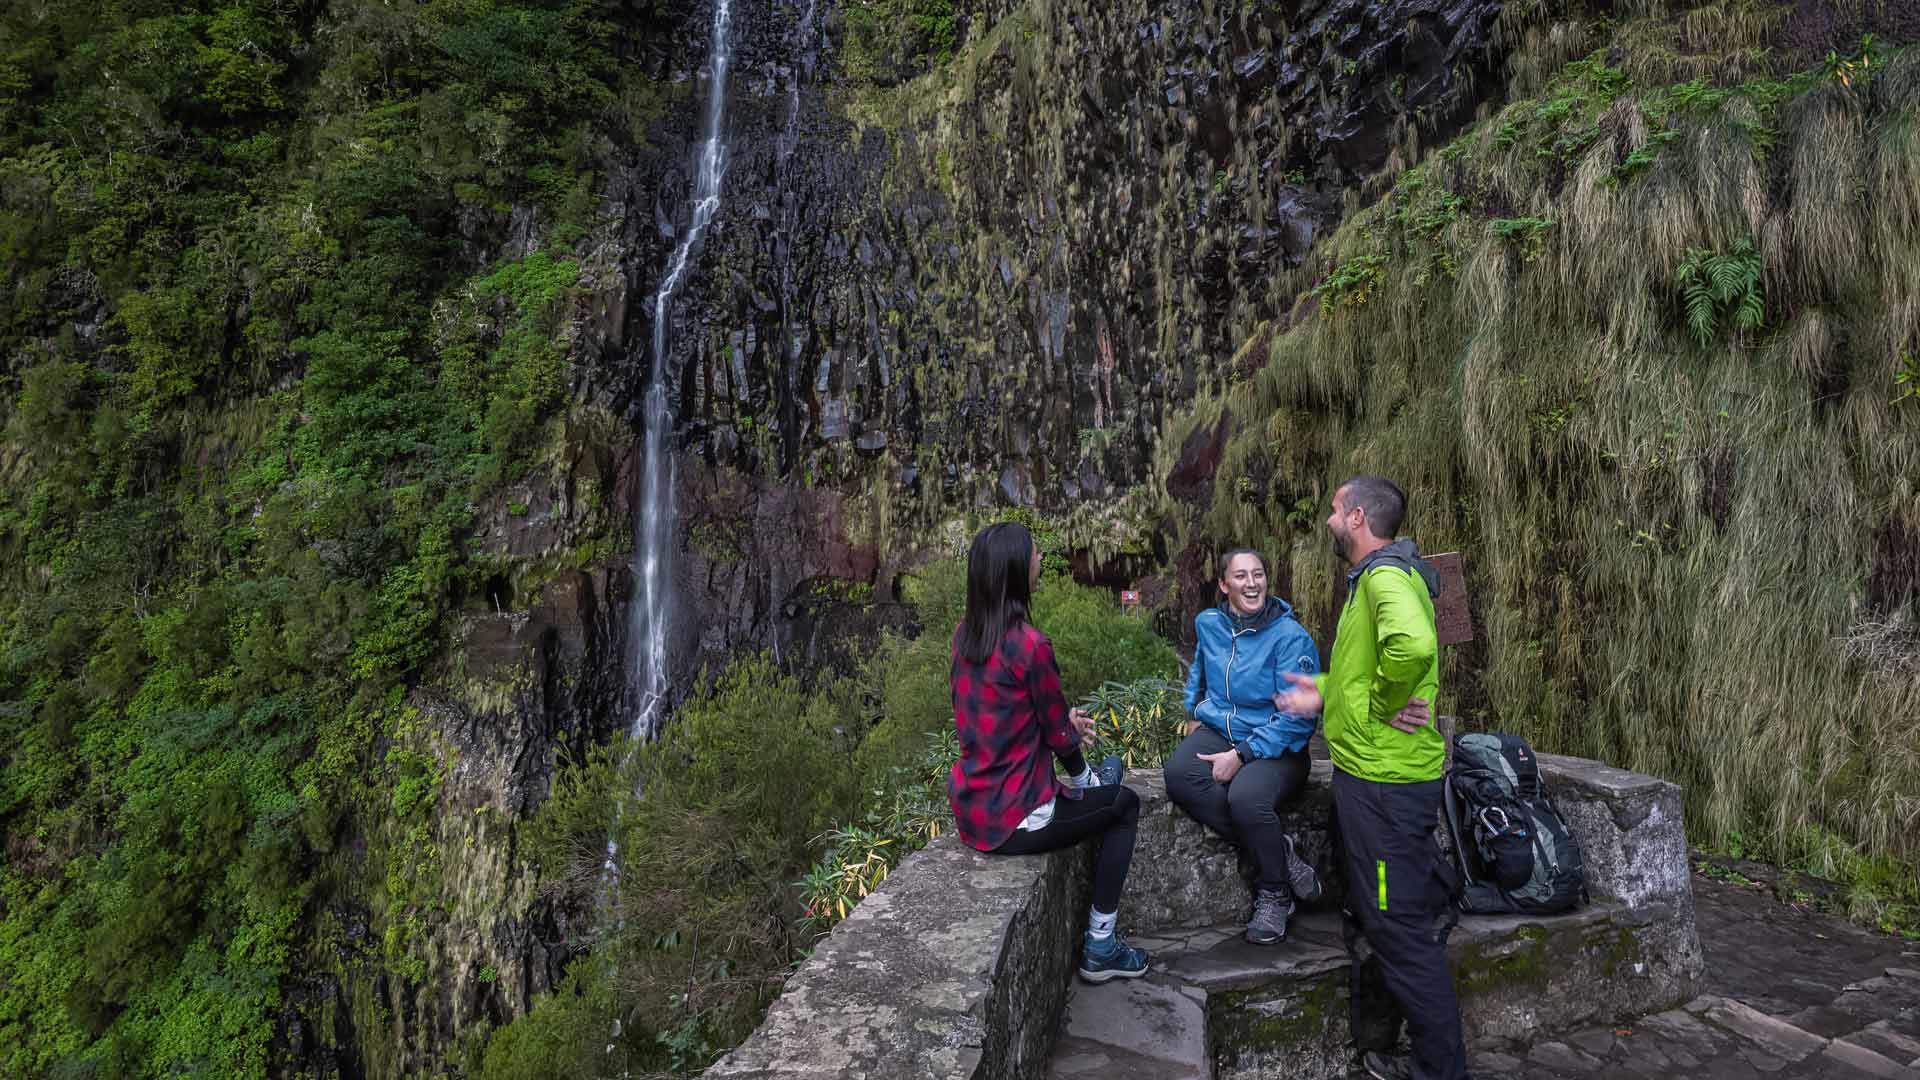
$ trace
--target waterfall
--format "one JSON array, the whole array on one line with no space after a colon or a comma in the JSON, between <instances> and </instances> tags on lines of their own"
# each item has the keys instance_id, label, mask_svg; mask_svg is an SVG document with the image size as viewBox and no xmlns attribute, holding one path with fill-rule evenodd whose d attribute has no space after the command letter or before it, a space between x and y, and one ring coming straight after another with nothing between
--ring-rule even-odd
<instances>
[{"instance_id":1,"label":"waterfall","mask_svg":"<svg viewBox=\"0 0 1920 1080\"><path fill-rule=\"evenodd\" d=\"M651 364L645 398L641 494L634 507L633 597L629 614L627 699L633 714L628 729L636 744L652 738L662 717L668 690L667 635L670 613L670 546L673 542L675 468L670 451L673 418L666 387L667 325L670 303L685 275L695 245L718 209L725 158L722 134L729 61L730 0L716 0L712 31L712 81L694 187L691 220L671 258L655 298ZM619 892L618 839L620 810L617 806L602 868L608 906L614 906Z\"/></svg>"},{"instance_id":2,"label":"waterfall","mask_svg":"<svg viewBox=\"0 0 1920 1080\"><path fill-rule=\"evenodd\" d=\"M628 700L633 711L629 731L636 740L650 739L657 730L668 691L667 634L671 612L669 555L674 533L675 466L669 448L673 420L666 387L667 332L670 304L687 271L695 245L718 209L726 157L722 139L730 50L730 0L717 0L712 27L712 77L694 188L691 221L674 252L654 300L652 359L645 400L642 489L634 511L634 595L629 618Z\"/></svg>"}]
</instances>

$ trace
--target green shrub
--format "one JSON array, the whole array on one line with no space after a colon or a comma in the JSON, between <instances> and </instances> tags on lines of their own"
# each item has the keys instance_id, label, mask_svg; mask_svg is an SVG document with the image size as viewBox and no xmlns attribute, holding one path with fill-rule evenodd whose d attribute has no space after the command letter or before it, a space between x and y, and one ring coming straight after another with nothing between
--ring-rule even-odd
<instances>
[{"instance_id":1,"label":"green shrub","mask_svg":"<svg viewBox=\"0 0 1920 1080\"><path fill-rule=\"evenodd\" d=\"M600 908L600 933L592 959L530 1014L501 1030L484 1056L486 1077L569 1075L605 1069L696 1071L752 1030L776 977L795 956L800 908L789 886L812 861L811 841L834 821L855 812L866 778L846 765L853 738L845 688L835 683L812 689L761 654L738 659L708 686L690 695L658 740L637 748L620 739L562 770L550 795L526 830L530 851L549 889ZM610 830L617 849L612 880L603 871ZM603 1058L616 1017L623 1028L611 1055Z\"/></svg>"},{"instance_id":2,"label":"green shrub","mask_svg":"<svg viewBox=\"0 0 1920 1080\"><path fill-rule=\"evenodd\" d=\"M1108 755L1119 755L1128 769L1157 769L1163 765L1185 734L1188 716L1182 704L1183 687L1166 679L1152 677L1129 683L1110 681L1093 690L1081 704L1096 719L1087 756L1096 761Z\"/></svg>"}]
</instances>

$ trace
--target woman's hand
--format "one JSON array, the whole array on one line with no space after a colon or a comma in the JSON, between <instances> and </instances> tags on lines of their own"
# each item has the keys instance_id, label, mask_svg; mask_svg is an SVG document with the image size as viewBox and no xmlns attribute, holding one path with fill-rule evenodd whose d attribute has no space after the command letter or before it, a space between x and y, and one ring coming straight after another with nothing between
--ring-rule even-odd
<instances>
[{"instance_id":1,"label":"woman's hand","mask_svg":"<svg viewBox=\"0 0 1920 1080\"><path fill-rule=\"evenodd\" d=\"M1069 720L1078 735L1082 738L1086 738L1096 723L1094 716L1085 709L1076 707L1069 710Z\"/></svg>"},{"instance_id":2,"label":"woman's hand","mask_svg":"<svg viewBox=\"0 0 1920 1080\"><path fill-rule=\"evenodd\" d=\"M1282 672L1284 678L1291 684L1291 688L1275 694L1272 699L1275 708L1281 712L1299 716L1309 716L1319 714L1323 708L1323 698L1313 678L1296 672Z\"/></svg>"},{"instance_id":3,"label":"woman's hand","mask_svg":"<svg viewBox=\"0 0 1920 1080\"><path fill-rule=\"evenodd\" d=\"M1216 782L1224 784L1230 782L1243 765L1235 749L1230 749L1214 754L1196 754L1197 759L1209 762L1211 766L1212 777Z\"/></svg>"}]
</instances>

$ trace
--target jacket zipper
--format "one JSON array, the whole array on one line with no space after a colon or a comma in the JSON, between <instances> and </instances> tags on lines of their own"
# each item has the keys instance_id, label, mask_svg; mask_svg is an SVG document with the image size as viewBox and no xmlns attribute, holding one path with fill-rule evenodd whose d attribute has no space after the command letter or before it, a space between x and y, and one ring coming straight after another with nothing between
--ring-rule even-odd
<instances>
[{"instance_id":1,"label":"jacket zipper","mask_svg":"<svg viewBox=\"0 0 1920 1080\"><path fill-rule=\"evenodd\" d=\"M1233 630L1230 625L1230 650L1224 678L1224 692L1229 708L1229 713L1226 722L1229 745L1237 743L1233 735L1232 720L1237 714L1237 706L1231 696L1231 671L1237 652L1237 638L1245 631Z\"/></svg>"}]
</instances>

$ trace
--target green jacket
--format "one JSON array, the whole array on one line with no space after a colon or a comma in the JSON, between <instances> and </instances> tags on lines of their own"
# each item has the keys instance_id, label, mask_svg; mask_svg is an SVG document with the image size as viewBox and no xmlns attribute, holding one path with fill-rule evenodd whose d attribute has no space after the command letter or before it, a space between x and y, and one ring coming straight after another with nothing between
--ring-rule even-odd
<instances>
[{"instance_id":1,"label":"green jacket","mask_svg":"<svg viewBox=\"0 0 1920 1080\"><path fill-rule=\"evenodd\" d=\"M1415 695L1436 703L1440 668L1432 597L1438 592L1438 576L1410 541L1397 541L1373 553L1348 574L1348 598L1341 614L1328 671L1315 679L1323 699L1324 735L1334 765L1360 779L1391 784L1439 779L1443 771L1444 739L1432 723L1409 735L1386 723Z\"/></svg>"}]
</instances>

